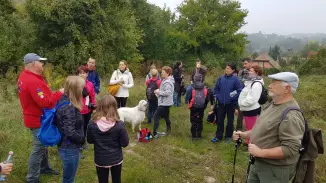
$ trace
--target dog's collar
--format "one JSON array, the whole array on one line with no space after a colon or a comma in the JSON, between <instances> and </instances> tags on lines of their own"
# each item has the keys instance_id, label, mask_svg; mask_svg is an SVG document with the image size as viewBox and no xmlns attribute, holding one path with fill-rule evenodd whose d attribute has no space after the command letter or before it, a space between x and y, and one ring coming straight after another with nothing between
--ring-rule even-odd
<instances>
[{"instance_id":1,"label":"dog's collar","mask_svg":"<svg viewBox=\"0 0 326 183\"><path fill-rule=\"evenodd\" d=\"M143 110L140 110L139 108L140 111L145 112L146 110L147 109Z\"/></svg>"}]
</instances>

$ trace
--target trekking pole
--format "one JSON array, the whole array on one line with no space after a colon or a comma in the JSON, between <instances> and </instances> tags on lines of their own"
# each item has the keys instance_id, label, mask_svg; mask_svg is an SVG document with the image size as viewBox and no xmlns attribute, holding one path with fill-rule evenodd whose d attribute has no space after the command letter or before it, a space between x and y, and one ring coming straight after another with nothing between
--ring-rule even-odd
<instances>
[{"instance_id":1,"label":"trekking pole","mask_svg":"<svg viewBox=\"0 0 326 183\"><path fill-rule=\"evenodd\" d=\"M249 175L251 164L254 164L255 158L251 155L250 154L248 165L246 179L245 183L247 183Z\"/></svg>"},{"instance_id":2,"label":"trekking pole","mask_svg":"<svg viewBox=\"0 0 326 183\"><path fill-rule=\"evenodd\" d=\"M235 171L236 157L238 149L240 146L242 142L243 141L239 138L235 144L235 151L234 155L233 168L232 183L234 183Z\"/></svg>"}]
</instances>

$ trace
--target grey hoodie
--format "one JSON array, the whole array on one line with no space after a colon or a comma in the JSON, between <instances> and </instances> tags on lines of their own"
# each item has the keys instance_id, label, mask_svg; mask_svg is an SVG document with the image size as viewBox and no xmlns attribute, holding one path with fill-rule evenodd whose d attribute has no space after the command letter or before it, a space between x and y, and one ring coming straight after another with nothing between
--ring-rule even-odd
<instances>
[{"instance_id":1,"label":"grey hoodie","mask_svg":"<svg viewBox=\"0 0 326 183\"><path fill-rule=\"evenodd\" d=\"M175 82L172 76L170 76L166 79L163 79L159 89L158 96L158 106L172 106L173 104L173 98L174 86L174 82Z\"/></svg>"}]
</instances>

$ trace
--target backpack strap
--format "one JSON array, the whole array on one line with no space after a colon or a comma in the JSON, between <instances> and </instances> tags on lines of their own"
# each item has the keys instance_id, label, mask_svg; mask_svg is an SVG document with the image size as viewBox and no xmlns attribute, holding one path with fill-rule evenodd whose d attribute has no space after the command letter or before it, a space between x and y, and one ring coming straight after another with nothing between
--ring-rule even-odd
<instances>
[{"instance_id":1,"label":"backpack strap","mask_svg":"<svg viewBox=\"0 0 326 183\"><path fill-rule=\"evenodd\" d=\"M308 124L306 119L302 111L297 107L289 107L285 109L282 114L281 121L285 120L286 116L287 115L289 111L294 110L299 111L302 115L304 119L305 125L305 133L308 129Z\"/></svg>"},{"instance_id":2,"label":"backpack strap","mask_svg":"<svg viewBox=\"0 0 326 183\"><path fill-rule=\"evenodd\" d=\"M285 121L286 116L288 113L288 112L292 110L299 111L302 115L304 119L304 127L305 125L304 135L302 140L302 144L303 148L302 146L299 151L300 153L301 154L305 149L307 145L308 141L308 137L304 136L308 133L308 127L309 129L308 123L302 111L297 107L289 107L285 109L282 114L281 121L281 123L284 119Z\"/></svg>"},{"instance_id":3,"label":"backpack strap","mask_svg":"<svg viewBox=\"0 0 326 183\"><path fill-rule=\"evenodd\" d=\"M259 82L262 86L263 88L264 86L262 83L262 82L256 80L252 82L254 83L251 84L251 88L252 88L253 84Z\"/></svg>"},{"instance_id":4,"label":"backpack strap","mask_svg":"<svg viewBox=\"0 0 326 183\"><path fill-rule=\"evenodd\" d=\"M297 107L288 107L283 111L281 119L282 122L286 117L287 113L292 110L295 110L300 112L303 116L305 121L306 121L306 120L302 111Z\"/></svg>"},{"instance_id":5,"label":"backpack strap","mask_svg":"<svg viewBox=\"0 0 326 183\"><path fill-rule=\"evenodd\" d=\"M206 97L208 93L208 90L205 86L204 91L204 96Z\"/></svg>"}]
</instances>

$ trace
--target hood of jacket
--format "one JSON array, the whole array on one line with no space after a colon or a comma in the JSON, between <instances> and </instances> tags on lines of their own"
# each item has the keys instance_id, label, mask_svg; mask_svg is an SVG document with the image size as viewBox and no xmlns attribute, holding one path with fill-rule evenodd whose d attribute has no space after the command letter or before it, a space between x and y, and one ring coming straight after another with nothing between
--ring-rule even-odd
<instances>
[{"instance_id":1,"label":"hood of jacket","mask_svg":"<svg viewBox=\"0 0 326 183\"><path fill-rule=\"evenodd\" d=\"M112 128L116 123L116 122L112 120L108 120L104 117L100 118L99 120L95 121L95 122L100 130L100 131L105 132L106 132Z\"/></svg>"}]
</instances>

